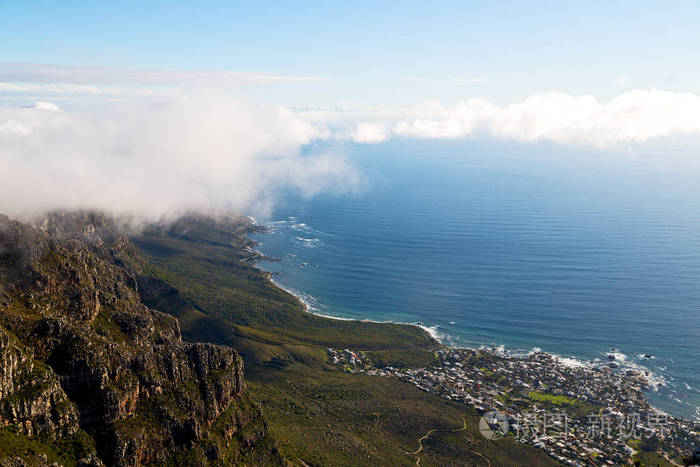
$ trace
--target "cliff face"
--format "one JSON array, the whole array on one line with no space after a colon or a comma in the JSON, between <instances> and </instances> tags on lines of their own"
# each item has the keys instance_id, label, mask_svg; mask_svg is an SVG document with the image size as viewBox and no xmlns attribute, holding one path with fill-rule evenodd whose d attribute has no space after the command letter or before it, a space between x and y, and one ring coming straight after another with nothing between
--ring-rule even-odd
<instances>
[{"instance_id":1,"label":"cliff face","mask_svg":"<svg viewBox=\"0 0 700 467\"><path fill-rule=\"evenodd\" d=\"M93 213L53 214L31 225L0 218L0 427L15 436L74 447L73 457L84 465L129 465L160 464L189 465L281 462L259 409L251 402L245 391L242 360L233 349L217 345L182 343L177 319L144 306L139 295L139 260L108 218Z\"/></svg>"}]
</instances>

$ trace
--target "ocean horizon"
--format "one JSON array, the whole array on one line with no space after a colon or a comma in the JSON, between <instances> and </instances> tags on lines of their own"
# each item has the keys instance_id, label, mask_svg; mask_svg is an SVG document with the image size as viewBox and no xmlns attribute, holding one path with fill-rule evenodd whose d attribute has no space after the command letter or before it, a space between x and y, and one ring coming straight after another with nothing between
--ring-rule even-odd
<instances>
[{"instance_id":1,"label":"ocean horizon","mask_svg":"<svg viewBox=\"0 0 700 467\"><path fill-rule=\"evenodd\" d=\"M363 177L359 190L311 200L289 195L288 202L260 221L270 232L253 235L261 252L279 261L261 261L258 266L272 273L276 283L301 298L314 313L330 317L419 324L447 345L472 348L489 347L513 354L544 351L566 359L570 363L615 361L622 369L633 368L648 372L654 388L647 393L653 406L672 415L700 420L700 363L697 358L700 324L700 189L694 182L699 172L673 168L659 155L616 155L601 157L552 145L520 146L471 141L448 143L405 142L372 146L322 145L307 148L308 153L341 152Z\"/></svg>"}]
</instances>

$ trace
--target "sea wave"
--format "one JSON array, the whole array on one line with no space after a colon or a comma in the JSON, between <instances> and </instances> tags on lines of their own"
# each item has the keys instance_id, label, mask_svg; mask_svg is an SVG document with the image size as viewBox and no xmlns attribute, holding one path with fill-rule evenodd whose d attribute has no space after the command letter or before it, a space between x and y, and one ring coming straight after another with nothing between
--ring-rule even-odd
<instances>
[{"instance_id":1,"label":"sea wave","mask_svg":"<svg viewBox=\"0 0 700 467\"><path fill-rule=\"evenodd\" d=\"M668 385L668 378L660 372L664 371L666 367L659 367L657 371L653 371L648 367L632 359L626 354L623 353L616 349L616 350L605 353L606 357L609 356L607 360L612 361L618 364L621 370L632 370L642 372L649 383L650 389L656 393L660 388ZM645 359L645 354L641 354L638 359ZM614 357L613 361L610 357Z\"/></svg>"},{"instance_id":2,"label":"sea wave","mask_svg":"<svg viewBox=\"0 0 700 467\"><path fill-rule=\"evenodd\" d=\"M449 339L449 335L445 333L440 331L438 325L432 326L427 326L421 323L401 323L404 324L412 324L419 327L428 333L431 337L439 342L444 343Z\"/></svg>"},{"instance_id":3,"label":"sea wave","mask_svg":"<svg viewBox=\"0 0 700 467\"><path fill-rule=\"evenodd\" d=\"M335 235L316 229L310 226L304 222L297 222L296 218L293 220L290 218L283 224L286 225L292 230L315 236L330 237L336 237Z\"/></svg>"},{"instance_id":4,"label":"sea wave","mask_svg":"<svg viewBox=\"0 0 700 467\"><path fill-rule=\"evenodd\" d=\"M273 277L269 277L269 280L277 287L283 290L296 297L304 306L307 311L316 314L321 314L319 313L324 307L320 301L310 294L301 291L290 287L285 286L276 281Z\"/></svg>"},{"instance_id":5,"label":"sea wave","mask_svg":"<svg viewBox=\"0 0 700 467\"><path fill-rule=\"evenodd\" d=\"M570 368L587 368L593 366L594 362L587 361L573 357L569 357L557 356L555 354L555 358L563 365Z\"/></svg>"},{"instance_id":6,"label":"sea wave","mask_svg":"<svg viewBox=\"0 0 700 467\"><path fill-rule=\"evenodd\" d=\"M320 245L320 239L316 238L308 238L296 236L294 239L295 239L295 243L299 244L304 247L310 248L314 248Z\"/></svg>"}]
</instances>

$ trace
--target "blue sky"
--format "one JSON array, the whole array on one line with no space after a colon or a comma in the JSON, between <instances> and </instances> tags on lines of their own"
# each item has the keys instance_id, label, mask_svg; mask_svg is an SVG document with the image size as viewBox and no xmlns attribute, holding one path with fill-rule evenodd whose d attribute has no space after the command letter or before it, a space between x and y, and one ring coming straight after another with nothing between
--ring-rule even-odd
<instances>
[{"instance_id":1,"label":"blue sky","mask_svg":"<svg viewBox=\"0 0 700 467\"><path fill-rule=\"evenodd\" d=\"M343 156L344 142L372 145L394 140L453 140L482 138L524 145L552 144L570 157L572 147L624 159L632 167L636 157L674 158L674 163L692 167L700 149L700 1L413 2L324 2L30 1L0 0L0 173L13 173L0 184L0 213L21 214L59 208L98 208L155 218L203 208L266 213L274 204L278 193L290 188L308 196L345 186L353 187L360 178ZM337 149L310 157L302 150L319 141Z\"/></svg>"},{"instance_id":2,"label":"blue sky","mask_svg":"<svg viewBox=\"0 0 700 467\"><path fill-rule=\"evenodd\" d=\"M430 97L447 101L481 96L500 104L512 103L534 93L557 90L573 94L591 93L604 100L628 89L653 88L700 93L700 1L475 2L227 2L125 1L115 2L73 1L33 2L0 0L0 61L40 63L69 66L206 71L230 71L325 77L327 81L268 86L244 91L267 101L289 104L410 105Z\"/></svg>"}]
</instances>

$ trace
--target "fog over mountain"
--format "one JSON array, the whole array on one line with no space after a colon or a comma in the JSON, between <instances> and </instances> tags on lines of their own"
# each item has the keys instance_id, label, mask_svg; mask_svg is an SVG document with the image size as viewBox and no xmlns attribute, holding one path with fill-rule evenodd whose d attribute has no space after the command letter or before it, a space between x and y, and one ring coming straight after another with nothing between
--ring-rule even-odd
<instances>
[{"instance_id":1,"label":"fog over mountain","mask_svg":"<svg viewBox=\"0 0 700 467\"><path fill-rule=\"evenodd\" d=\"M304 155L303 146L321 140L370 144L394 138L449 139L480 137L527 142L543 141L623 152L656 141L700 136L700 95L652 89L628 91L606 102L591 95L570 95L559 91L535 94L518 103L502 106L479 97L447 104L432 100L407 108L296 108L259 104L223 91L192 92L178 91L166 96L155 94L148 99L94 100L90 106L72 106L71 98L56 101L55 87L33 89L44 99L29 106L0 106L0 173L4 174L0 190L0 212L24 218L47 210L86 208L148 220L171 218L190 211L235 211L266 216L280 199L282 190L292 190L309 197L327 190L344 191L356 189L362 176L342 155L342 145L321 155Z\"/></svg>"},{"instance_id":2,"label":"fog over mountain","mask_svg":"<svg viewBox=\"0 0 700 467\"><path fill-rule=\"evenodd\" d=\"M351 189L358 180L354 169L339 156L302 156L300 147L327 135L323 129L305 121L284 107L264 108L244 100L210 94L197 94L135 105L123 103L86 111L65 111L51 102L39 102L28 108L0 107L0 171L4 180L0 187L0 211L13 216L27 216L51 209L87 208L151 219L167 218L192 210L232 210L261 214L269 212L280 190L290 189L309 196L326 189Z\"/></svg>"}]
</instances>

